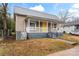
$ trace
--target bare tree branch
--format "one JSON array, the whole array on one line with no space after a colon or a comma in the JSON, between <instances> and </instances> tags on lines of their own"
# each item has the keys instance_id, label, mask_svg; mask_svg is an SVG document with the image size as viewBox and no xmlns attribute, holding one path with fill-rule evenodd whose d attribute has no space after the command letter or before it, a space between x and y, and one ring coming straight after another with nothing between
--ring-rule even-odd
<instances>
[{"instance_id":1,"label":"bare tree branch","mask_svg":"<svg viewBox=\"0 0 79 59\"><path fill-rule=\"evenodd\" d=\"M59 11L59 18L65 22L66 22L67 19L72 17L71 16L71 15L68 10L62 10L64 11Z\"/></svg>"}]
</instances>

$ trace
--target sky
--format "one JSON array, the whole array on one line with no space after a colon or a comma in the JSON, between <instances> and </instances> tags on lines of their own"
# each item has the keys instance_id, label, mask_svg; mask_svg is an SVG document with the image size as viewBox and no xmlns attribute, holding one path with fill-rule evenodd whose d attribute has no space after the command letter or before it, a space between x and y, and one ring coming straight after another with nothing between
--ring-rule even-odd
<instances>
[{"instance_id":1,"label":"sky","mask_svg":"<svg viewBox=\"0 0 79 59\"><path fill-rule=\"evenodd\" d=\"M77 3L10 3L8 4L9 10L9 11L12 15L14 11L14 7L17 6L27 8L34 10L41 11L39 12L44 12L50 14L58 15L59 12L63 11L64 13L64 10L68 10L68 12L73 14L73 16L78 16L79 18L79 4Z\"/></svg>"}]
</instances>

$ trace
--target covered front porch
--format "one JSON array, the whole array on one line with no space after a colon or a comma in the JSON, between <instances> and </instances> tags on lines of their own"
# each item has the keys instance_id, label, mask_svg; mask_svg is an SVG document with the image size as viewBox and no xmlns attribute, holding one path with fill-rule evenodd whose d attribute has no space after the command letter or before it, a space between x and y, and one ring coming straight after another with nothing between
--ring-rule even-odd
<instances>
[{"instance_id":1,"label":"covered front porch","mask_svg":"<svg viewBox=\"0 0 79 59\"><path fill-rule=\"evenodd\" d=\"M54 21L47 20L41 19L37 18L39 19L35 18L27 18L29 19L25 19L25 31L28 33L44 33L53 32L57 32L58 30L58 26L60 24Z\"/></svg>"},{"instance_id":2,"label":"covered front porch","mask_svg":"<svg viewBox=\"0 0 79 59\"><path fill-rule=\"evenodd\" d=\"M63 34L57 31L59 31L59 27L60 23L56 22L58 21L47 19L34 17L29 17L25 19L25 31L27 34L27 38L47 38L52 37L50 38L55 38L60 35Z\"/></svg>"}]
</instances>

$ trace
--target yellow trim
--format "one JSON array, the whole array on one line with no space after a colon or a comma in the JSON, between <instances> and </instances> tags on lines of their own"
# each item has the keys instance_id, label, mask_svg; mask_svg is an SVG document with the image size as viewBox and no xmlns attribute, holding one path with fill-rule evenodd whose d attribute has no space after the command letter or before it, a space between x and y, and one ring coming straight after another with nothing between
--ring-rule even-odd
<instances>
[{"instance_id":1,"label":"yellow trim","mask_svg":"<svg viewBox=\"0 0 79 59\"><path fill-rule=\"evenodd\" d=\"M42 23L42 32L46 32L47 30L47 23L48 22L44 21Z\"/></svg>"}]
</instances>

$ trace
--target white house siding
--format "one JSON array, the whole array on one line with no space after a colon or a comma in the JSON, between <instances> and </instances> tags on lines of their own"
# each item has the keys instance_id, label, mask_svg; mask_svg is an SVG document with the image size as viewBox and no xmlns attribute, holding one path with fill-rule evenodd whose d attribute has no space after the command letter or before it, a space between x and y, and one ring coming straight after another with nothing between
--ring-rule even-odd
<instances>
[{"instance_id":1,"label":"white house siding","mask_svg":"<svg viewBox=\"0 0 79 59\"><path fill-rule=\"evenodd\" d=\"M58 24L57 26L58 30L56 31L60 32L63 32L63 26L62 25L64 24Z\"/></svg>"},{"instance_id":2,"label":"white house siding","mask_svg":"<svg viewBox=\"0 0 79 59\"><path fill-rule=\"evenodd\" d=\"M22 16L16 15L16 31L25 31L25 21L24 21L26 17Z\"/></svg>"},{"instance_id":3,"label":"white house siding","mask_svg":"<svg viewBox=\"0 0 79 59\"><path fill-rule=\"evenodd\" d=\"M27 34L25 28L25 21L24 21L26 17L18 15L16 15L16 39L18 40L26 39ZM19 39L19 38L20 38L21 39Z\"/></svg>"},{"instance_id":4,"label":"white house siding","mask_svg":"<svg viewBox=\"0 0 79 59\"><path fill-rule=\"evenodd\" d=\"M71 33L73 30L74 32L75 26L66 26L63 28L63 32L64 31L67 33Z\"/></svg>"}]
</instances>

